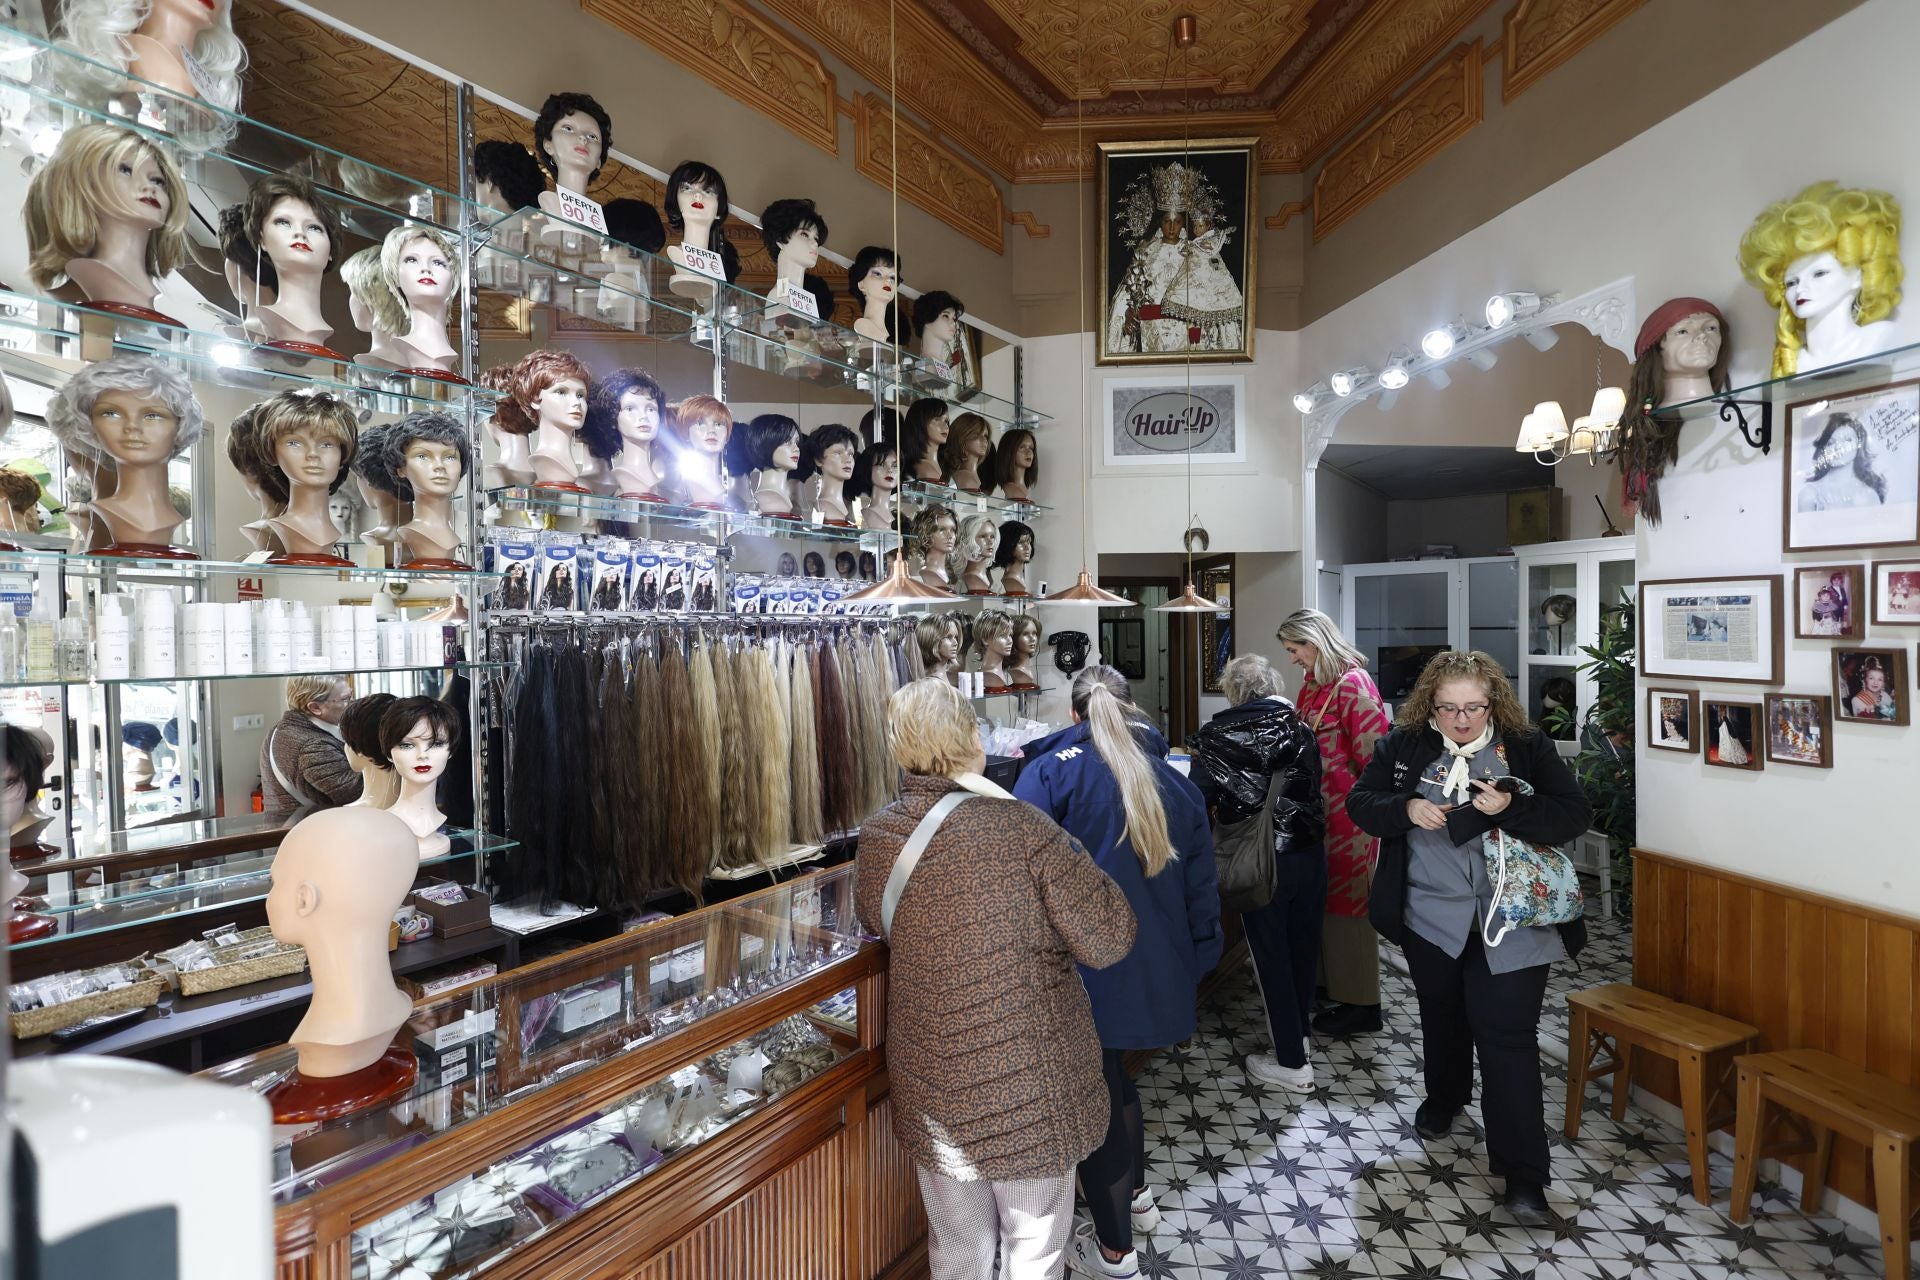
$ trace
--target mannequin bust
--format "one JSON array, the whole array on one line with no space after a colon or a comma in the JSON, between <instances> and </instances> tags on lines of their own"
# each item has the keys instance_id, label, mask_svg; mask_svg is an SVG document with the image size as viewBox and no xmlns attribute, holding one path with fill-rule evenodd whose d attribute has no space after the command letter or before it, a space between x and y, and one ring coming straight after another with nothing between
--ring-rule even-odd
<instances>
[{"instance_id":1,"label":"mannequin bust","mask_svg":"<svg viewBox=\"0 0 1920 1280\"><path fill-rule=\"evenodd\" d=\"M219 236L223 257L223 274L230 292L241 308L244 335L244 317L254 308L271 304L277 296L277 279L271 262L259 253L246 231L246 204L230 205L221 211Z\"/></svg>"},{"instance_id":2,"label":"mannequin bust","mask_svg":"<svg viewBox=\"0 0 1920 1280\"><path fill-rule=\"evenodd\" d=\"M914 325L918 333L917 352L923 360L931 362L942 376L951 378L957 363L955 356L959 341L959 321L964 312L964 304L951 293L936 290L923 294L914 300L912 312Z\"/></svg>"},{"instance_id":3,"label":"mannequin bust","mask_svg":"<svg viewBox=\"0 0 1920 1280\"><path fill-rule=\"evenodd\" d=\"M478 203L500 214L510 214L537 204L546 193L546 184L541 163L520 143L489 138L476 144L472 157Z\"/></svg>"},{"instance_id":4,"label":"mannequin bust","mask_svg":"<svg viewBox=\"0 0 1920 1280\"><path fill-rule=\"evenodd\" d=\"M939 464L949 477L948 484L967 493L983 493L986 488L981 474L994 450L991 427L987 420L975 413L963 413L951 423L947 443L940 447Z\"/></svg>"},{"instance_id":5,"label":"mannequin bust","mask_svg":"<svg viewBox=\"0 0 1920 1280\"><path fill-rule=\"evenodd\" d=\"M927 614L921 617L915 627L915 638L918 645L925 677L950 680L958 658L958 639L940 615Z\"/></svg>"},{"instance_id":6,"label":"mannequin bust","mask_svg":"<svg viewBox=\"0 0 1920 1280\"><path fill-rule=\"evenodd\" d=\"M1012 619L1011 654L1005 667L1009 690L1025 692L1039 689L1035 667L1035 661L1041 641L1041 631L1039 620L1031 614L1019 614Z\"/></svg>"},{"instance_id":7,"label":"mannequin bust","mask_svg":"<svg viewBox=\"0 0 1920 1280\"><path fill-rule=\"evenodd\" d=\"M243 486L259 507L260 518L242 525L240 531L250 547L256 551L266 549L267 522L284 511L288 495L283 475L273 465L261 443L257 428L259 412L264 406L263 402L248 407L235 418L228 430L227 449L228 457Z\"/></svg>"},{"instance_id":8,"label":"mannequin bust","mask_svg":"<svg viewBox=\"0 0 1920 1280\"><path fill-rule=\"evenodd\" d=\"M990 576L999 544L999 525L991 515L976 514L965 521L960 530L960 546L965 562L962 584L968 596L988 596L994 594Z\"/></svg>"},{"instance_id":9,"label":"mannequin bust","mask_svg":"<svg viewBox=\"0 0 1920 1280\"><path fill-rule=\"evenodd\" d=\"M861 315L852 326L857 334L874 342L885 343L892 341L898 327L896 302L901 270L899 259L891 248L871 245L862 248L848 272L849 292L861 309Z\"/></svg>"},{"instance_id":10,"label":"mannequin bust","mask_svg":"<svg viewBox=\"0 0 1920 1280\"><path fill-rule=\"evenodd\" d=\"M388 811L401 818L416 838L419 860L445 855L451 842L444 829L447 819L436 803L437 784L445 771L460 734L459 718L451 705L431 697L419 696L399 699L387 707L380 718L380 745L383 758L389 761L399 780L399 794Z\"/></svg>"},{"instance_id":11,"label":"mannequin bust","mask_svg":"<svg viewBox=\"0 0 1920 1280\"><path fill-rule=\"evenodd\" d=\"M700 161L686 160L677 165L670 176L665 197L668 224L681 235L681 243L667 248L664 255L679 268L670 278L668 288L676 294L703 302L714 294L710 277L687 269L683 245L709 249L721 255L725 277L730 282L738 278L740 268L737 253L726 240L724 226L730 208L725 180L717 169Z\"/></svg>"},{"instance_id":12,"label":"mannequin bust","mask_svg":"<svg viewBox=\"0 0 1920 1280\"><path fill-rule=\"evenodd\" d=\"M753 509L762 514L797 520L789 495L789 480L799 465L801 434L798 424L791 418L780 414L762 414L746 424L743 437L745 454L753 476Z\"/></svg>"},{"instance_id":13,"label":"mannequin bust","mask_svg":"<svg viewBox=\"0 0 1920 1280\"><path fill-rule=\"evenodd\" d=\"M734 426L732 414L725 404L711 396L694 395L672 405L669 423L677 442L675 492L687 504L705 509L726 510L726 483L721 462Z\"/></svg>"},{"instance_id":14,"label":"mannequin bust","mask_svg":"<svg viewBox=\"0 0 1920 1280\"><path fill-rule=\"evenodd\" d=\"M340 272L351 293L351 310L356 326L371 336L372 345L360 363L448 377L459 358L446 332L448 311L461 288L456 248L437 230L423 226L400 226L387 233L379 248L364 249L347 259Z\"/></svg>"},{"instance_id":15,"label":"mannequin bust","mask_svg":"<svg viewBox=\"0 0 1920 1280\"><path fill-rule=\"evenodd\" d=\"M91 536L86 549L106 554L179 559L198 559L191 551L170 546L171 535L185 519L172 503L167 480L168 462L186 451L199 439L205 424L190 381L177 369L146 356L124 354L84 367L67 381L47 407L47 425L67 451L109 458L118 480L110 496L95 496L89 504Z\"/></svg>"},{"instance_id":16,"label":"mannequin bust","mask_svg":"<svg viewBox=\"0 0 1920 1280\"><path fill-rule=\"evenodd\" d=\"M984 680L985 690L990 693L1008 690L1009 682L1006 665L1013 651L1013 619L1007 612L988 608L978 615L973 625L973 645Z\"/></svg>"},{"instance_id":17,"label":"mannequin bust","mask_svg":"<svg viewBox=\"0 0 1920 1280\"><path fill-rule=\"evenodd\" d=\"M255 302L246 319L246 332L273 345L337 359L346 359L324 345L332 332L322 313L320 290L324 274L332 265L342 232L337 212L307 180L291 175L267 175L253 182L244 210L244 235L258 257L264 257L268 265L256 269L255 276L271 274L275 282L275 297L269 302Z\"/></svg>"},{"instance_id":18,"label":"mannequin bust","mask_svg":"<svg viewBox=\"0 0 1920 1280\"><path fill-rule=\"evenodd\" d=\"M853 527L846 485L854 477L859 451L859 438L852 429L842 424L826 424L817 428L805 440L803 478L818 475L818 485L813 516L814 523L835 527Z\"/></svg>"},{"instance_id":19,"label":"mannequin bust","mask_svg":"<svg viewBox=\"0 0 1920 1280\"><path fill-rule=\"evenodd\" d=\"M143 136L112 124L79 124L65 131L52 157L30 179L22 212L29 246L28 274L37 287L50 291L63 279L72 286L59 291L105 309L177 326L180 322L151 309L158 296L158 279L190 260L186 232L189 209L184 184L170 156Z\"/></svg>"},{"instance_id":20,"label":"mannequin bust","mask_svg":"<svg viewBox=\"0 0 1920 1280\"><path fill-rule=\"evenodd\" d=\"M363 806L322 809L301 820L285 837L274 856L265 910L275 939L307 950L313 988L309 1009L289 1039L298 1056L297 1072L273 1087L267 1095L279 1124L333 1118L399 1097L410 1088L418 1069L410 1051L392 1046L395 1034L412 1014L413 1000L393 982L386 939L393 915L406 898L419 868L412 832L394 813Z\"/></svg>"},{"instance_id":21,"label":"mannequin bust","mask_svg":"<svg viewBox=\"0 0 1920 1280\"><path fill-rule=\"evenodd\" d=\"M240 106L240 74L247 62L246 50L232 30L231 0L68 0L62 5L61 41L103 67L114 67L188 99L198 99L232 112ZM125 84L101 72L102 87L113 93L126 88Z\"/></svg>"},{"instance_id":22,"label":"mannequin bust","mask_svg":"<svg viewBox=\"0 0 1920 1280\"><path fill-rule=\"evenodd\" d=\"M814 295L822 320L830 320L834 311L831 291L822 279L813 273L828 238L828 226L811 199L790 198L773 201L761 215L762 240L768 254L775 262L776 276L767 296L782 299L791 288L803 289Z\"/></svg>"},{"instance_id":23,"label":"mannequin bust","mask_svg":"<svg viewBox=\"0 0 1920 1280\"><path fill-rule=\"evenodd\" d=\"M605 110L589 95L573 92L550 94L534 124L535 155L544 169L552 176L557 186L584 197L600 172L611 147L611 120ZM537 198L540 209L558 217L561 203L554 191L541 191Z\"/></svg>"},{"instance_id":24,"label":"mannequin bust","mask_svg":"<svg viewBox=\"0 0 1920 1280\"><path fill-rule=\"evenodd\" d=\"M1026 570L1034 555L1035 543L1032 527L1016 520L1008 520L1000 526L1000 544L995 556L995 565L1001 569L1001 594L1011 597L1024 597L1031 594L1024 581Z\"/></svg>"},{"instance_id":25,"label":"mannequin bust","mask_svg":"<svg viewBox=\"0 0 1920 1280\"><path fill-rule=\"evenodd\" d=\"M43 786L50 755L35 734L17 725L0 726L0 754L4 754L4 786L0 788L0 816L10 830L26 822L33 800ZM10 946L55 933L58 924L51 916L31 911L32 899L22 899L30 880L10 865L5 870L4 898L8 903L8 939ZM50 855L59 851L29 842L24 847L16 846L12 851L14 860L37 859L44 847Z\"/></svg>"},{"instance_id":26,"label":"mannequin bust","mask_svg":"<svg viewBox=\"0 0 1920 1280\"><path fill-rule=\"evenodd\" d=\"M1901 300L1899 246L1902 213L1895 198L1883 191L1845 188L1829 180L1810 185L1791 199L1766 207L1742 237L1738 256L1744 276L1779 310L1772 373L1776 377L1808 372L1885 351L1903 343L1899 326L1890 317Z\"/></svg>"},{"instance_id":27,"label":"mannequin bust","mask_svg":"<svg viewBox=\"0 0 1920 1280\"><path fill-rule=\"evenodd\" d=\"M401 497L387 458L387 439L394 427L393 423L379 423L365 429L360 434L352 470L356 486L367 509L373 513L373 524L360 532L360 540L376 553L378 564L390 567L397 564L399 528L411 518L411 512ZM341 520L337 505L341 496L336 493L329 514L343 534L351 536L349 524Z\"/></svg>"},{"instance_id":28,"label":"mannequin bust","mask_svg":"<svg viewBox=\"0 0 1920 1280\"><path fill-rule=\"evenodd\" d=\"M382 438L379 465L389 473L400 500L412 504L412 519L396 532L402 554L401 567L408 569L466 571L473 567L463 558L464 540L454 523L453 505L471 465L471 448L464 425L450 415L436 410L416 410L391 425Z\"/></svg>"},{"instance_id":29,"label":"mannequin bust","mask_svg":"<svg viewBox=\"0 0 1920 1280\"><path fill-rule=\"evenodd\" d=\"M495 413L487 419L486 428L494 447L494 460L485 464L482 483L488 490L529 485L534 481L529 456L529 438L512 430L500 419L499 406L504 403L515 365L495 365L482 372L478 381L482 387L501 394L501 399L495 402ZM511 421L517 426L525 416L511 410Z\"/></svg>"},{"instance_id":30,"label":"mannequin bust","mask_svg":"<svg viewBox=\"0 0 1920 1280\"><path fill-rule=\"evenodd\" d=\"M264 549L273 552L272 563L352 566L332 550L341 537L328 512L328 499L346 480L358 447L357 416L350 405L329 393L316 391L283 391L260 407L256 423L259 445L286 487L288 498L283 511L264 522Z\"/></svg>"},{"instance_id":31,"label":"mannequin bust","mask_svg":"<svg viewBox=\"0 0 1920 1280\"><path fill-rule=\"evenodd\" d=\"M1004 433L994 453L992 461L982 475L983 490L990 493L997 487L1009 501L1031 502L1030 490L1037 482L1038 473L1036 440L1031 430L1015 427Z\"/></svg>"},{"instance_id":32,"label":"mannequin bust","mask_svg":"<svg viewBox=\"0 0 1920 1280\"><path fill-rule=\"evenodd\" d=\"M943 450L949 439L948 409L944 401L933 398L922 398L914 402L908 410L903 421L901 439L902 464L913 479L930 484L944 484L948 475L941 461Z\"/></svg>"},{"instance_id":33,"label":"mannequin bust","mask_svg":"<svg viewBox=\"0 0 1920 1280\"><path fill-rule=\"evenodd\" d=\"M862 451L857 458L853 477L846 486L845 496L860 502L860 527L869 530L891 530L895 523L895 504L899 480L898 450L890 440L879 439Z\"/></svg>"},{"instance_id":34,"label":"mannequin bust","mask_svg":"<svg viewBox=\"0 0 1920 1280\"><path fill-rule=\"evenodd\" d=\"M531 439L528 462L534 483L540 487L587 493L580 481L572 445L585 425L592 380L588 368L568 350L542 350L529 353L514 366L495 414L501 432Z\"/></svg>"},{"instance_id":35,"label":"mannequin bust","mask_svg":"<svg viewBox=\"0 0 1920 1280\"><path fill-rule=\"evenodd\" d=\"M348 704L339 725L348 764L362 778L362 793L346 807L369 807L382 810L390 808L399 794L400 780L390 761L380 748L379 724L382 713L398 699L390 693L377 692L353 700Z\"/></svg>"},{"instance_id":36,"label":"mannequin bust","mask_svg":"<svg viewBox=\"0 0 1920 1280\"><path fill-rule=\"evenodd\" d=\"M642 369L619 369L593 387L581 436L592 456L607 461L606 486L617 497L657 502L664 501L666 461L664 449L656 449L660 428L667 414L665 395L658 382Z\"/></svg>"},{"instance_id":37,"label":"mannequin bust","mask_svg":"<svg viewBox=\"0 0 1920 1280\"><path fill-rule=\"evenodd\" d=\"M39 481L25 472L0 466L0 532L34 534L40 532L39 509L42 491ZM17 544L0 543L0 549L17 549Z\"/></svg>"},{"instance_id":38,"label":"mannequin bust","mask_svg":"<svg viewBox=\"0 0 1920 1280\"><path fill-rule=\"evenodd\" d=\"M1699 399L1728 388L1731 347L1720 308L1703 298L1681 297L1665 302L1648 316L1635 339L1635 362L1622 417L1620 459L1624 510L1637 513L1655 527L1661 522L1658 480L1676 456L1681 423L1677 415L1659 415L1655 410L1668 405Z\"/></svg>"},{"instance_id":39,"label":"mannequin bust","mask_svg":"<svg viewBox=\"0 0 1920 1280\"><path fill-rule=\"evenodd\" d=\"M917 541L923 562L919 577L922 583L950 592L954 589L952 561L957 541L957 521L951 509L944 505L935 503L922 508L914 518L911 530Z\"/></svg>"},{"instance_id":40,"label":"mannequin bust","mask_svg":"<svg viewBox=\"0 0 1920 1280\"><path fill-rule=\"evenodd\" d=\"M9 862L34 862L57 856L61 850L39 839L52 820L52 816L42 811L38 803L53 757L52 744L43 733L17 725L0 725L0 763L4 768L3 804L9 841Z\"/></svg>"}]
</instances>

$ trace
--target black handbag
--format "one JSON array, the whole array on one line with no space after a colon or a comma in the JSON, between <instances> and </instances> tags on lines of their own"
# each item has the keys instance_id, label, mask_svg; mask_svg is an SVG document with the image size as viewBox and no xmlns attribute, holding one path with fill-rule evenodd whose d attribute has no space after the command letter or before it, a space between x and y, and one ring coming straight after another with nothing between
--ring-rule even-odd
<instances>
[{"instance_id":1,"label":"black handbag","mask_svg":"<svg viewBox=\"0 0 1920 1280\"><path fill-rule=\"evenodd\" d=\"M1282 776L1277 771L1270 779L1265 799L1256 812L1241 820L1216 824L1213 831L1215 857L1222 907L1243 914L1269 904L1277 890L1278 872L1274 844L1273 806Z\"/></svg>"}]
</instances>

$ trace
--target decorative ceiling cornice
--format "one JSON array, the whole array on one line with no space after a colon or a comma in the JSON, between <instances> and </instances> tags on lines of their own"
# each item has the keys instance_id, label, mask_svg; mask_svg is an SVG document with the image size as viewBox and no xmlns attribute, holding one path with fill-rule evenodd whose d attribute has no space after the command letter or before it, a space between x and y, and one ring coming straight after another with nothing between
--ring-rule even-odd
<instances>
[{"instance_id":1,"label":"decorative ceiling cornice","mask_svg":"<svg viewBox=\"0 0 1920 1280\"><path fill-rule=\"evenodd\" d=\"M996 253L1002 252L1006 216L999 189L991 176L908 119L896 116L883 97L862 93L855 96L856 150L855 159L857 170L886 189L893 187L896 163L900 196Z\"/></svg>"},{"instance_id":2,"label":"decorative ceiling cornice","mask_svg":"<svg viewBox=\"0 0 1920 1280\"><path fill-rule=\"evenodd\" d=\"M1510 101L1643 4L1645 0L1521 0L1505 17L1503 25L1503 101Z\"/></svg>"}]
</instances>

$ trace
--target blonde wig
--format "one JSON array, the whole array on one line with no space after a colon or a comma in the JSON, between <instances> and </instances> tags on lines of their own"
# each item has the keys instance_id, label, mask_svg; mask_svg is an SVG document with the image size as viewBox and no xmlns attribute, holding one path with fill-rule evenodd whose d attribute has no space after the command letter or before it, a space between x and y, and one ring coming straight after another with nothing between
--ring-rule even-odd
<instances>
[{"instance_id":1,"label":"blonde wig","mask_svg":"<svg viewBox=\"0 0 1920 1280\"><path fill-rule=\"evenodd\" d=\"M65 449L98 457L105 453L90 418L97 396L110 391L136 392L160 399L177 420L171 456L178 457L198 441L204 430L204 417L188 377L177 369L145 355L123 354L86 366L71 376L47 405L46 424Z\"/></svg>"},{"instance_id":2,"label":"blonde wig","mask_svg":"<svg viewBox=\"0 0 1920 1280\"><path fill-rule=\"evenodd\" d=\"M993 564L999 545L999 521L991 514L977 514L967 518L960 526L957 542L956 556L964 563L972 563L975 552L975 540L981 531L990 531L993 535L991 542L982 556L982 561L989 565Z\"/></svg>"},{"instance_id":3,"label":"blonde wig","mask_svg":"<svg viewBox=\"0 0 1920 1280\"><path fill-rule=\"evenodd\" d=\"M976 476L988 469L995 453L991 427L984 417L970 412L960 415L950 423L948 441L939 447L939 459L943 472L950 476L970 463L966 446L977 440L984 440L987 446L986 452L975 465Z\"/></svg>"},{"instance_id":4,"label":"blonde wig","mask_svg":"<svg viewBox=\"0 0 1920 1280\"><path fill-rule=\"evenodd\" d=\"M1070 702L1076 717L1089 724L1096 753L1113 775L1122 795L1127 837L1148 878L1155 876L1179 856L1171 843L1164 806L1153 763L1133 733L1132 722L1146 720L1130 700L1130 687L1124 675L1112 666L1101 664L1085 668L1074 678Z\"/></svg>"},{"instance_id":5,"label":"blonde wig","mask_svg":"<svg viewBox=\"0 0 1920 1280\"><path fill-rule=\"evenodd\" d=\"M426 225L401 225L388 232L380 247L381 278L386 290L386 305L396 308L397 322L386 330L402 337L410 330L411 323L401 283L401 259L407 247L415 240L425 240L446 258L450 274L449 309L457 302L463 283L461 264L463 260L458 247L442 232Z\"/></svg>"},{"instance_id":6,"label":"blonde wig","mask_svg":"<svg viewBox=\"0 0 1920 1280\"><path fill-rule=\"evenodd\" d=\"M817 844L823 837L821 802L822 779L819 764L813 681L807 651L803 648L791 648L783 656L787 671L791 732L791 779L792 811L791 834L795 844Z\"/></svg>"},{"instance_id":7,"label":"blonde wig","mask_svg":"<svg viewBox=\"0 0 1920 1280\"><path fill-rule=\"evenodd\" d=\"M358 443L357 414L347 402L325 391L290 390L282 392L260 405L253 424L260 454L276 472L279 468L275 458L278 443L296 431L309 430L339 446L341 454L340 468L329 490L336 492L350 475Z\"/></svg>"},{"instance_id":8,"label":"blonde wig","mask_svg":"<svg viewBox=\"0 0 1920 1280\"><path fill-rule=\"evenodd\" d=\"M705 792L708 811L717 817L724 812L723 805L727 802L721 777L721 763L724 757L719 678L712 646L700 644L693 647L688 666L695 723L700 749L696 778L689 780ZM687 833L687 838L701 842L705 859L709 865L722 865L719 832L709 833ZM677 647L677 642L669 638L667 643Z\"/></svg>"},{"instance_id":9,"label":"blonde wig","mask_svg":"<svg viewBox=\"0 0 1920 1280\"><path fill-rule=\"evenodd\" d=\"M978 768L982 754L975 714L954 686L942 680L930 678L911 682L893 693L888 702L887 735L894 761L909 774L949 777Z\"/></svg>"},{"instance_id":10,"label":"blonde wig","mask_svg":"<svg viewBox=\"0 0 1920 1280\"><path fill-rule=\"evenodd\" d=\"M148 276L161 278L190 259L186 230L190 205L180 172L166 150L131 130L108 124L81 124L65 131L52 157L30 179L22 213L29 246L29 277L43 290L65 275L67 262L92 256L104 216L135 217L139 212L126 206L115 184L118 168L151 159L158 167L168 191L169 207L163 224L147 236L144 264Z\"/></svg>"},{"instance_id":11,"label":"blonde wig","mask_svg":"<svg viewBox=\"0 0 1920 1280\"><path fill-rule=\"evenodd\" d=\"M1341 679L1349 670L1366 668L1368 659L1344 637L1330 617L1317 609L1303 608L1293 612L1282 621L1276 635L1282 643L1311 644L1319 651L1310 676L1314 683L1328 687Z\"/></svg>"},{"instance_id":12,"label":"blonde wig","mask_svg":"<svg viewBox=\"0 0 1920 1280\"><path fill-rule=\"evenodd\" d=\"M1743 274L1777 310L1776 339L1772 372L1777 377L1795 374L1804 340L1805 323L1793 314L1786 295L1785 277L1793 261L1830 251L1844 267L1861 272L1861 286L1852 313L1857 324L1867 325L1887 318L1902 298L1903 269L1899 256L1901 209L1893 196L1883 191L1840 187L1835 181L1823 181L1807 187L1790 200L1773 203L1763 210L1740 240L1738 258Z\"/></svg>"},{"instance_id":13,"label":"blonde wig","mask_svg":"<svg viewBox=\"0 0 1920 1280\"><path fill-rule=\"evenodd\" d=\"M1496 734L1504 735L1528 731L1534 727L1516 696L1504 669L1498 660L1481 651L1445 651L1434 656L1420 675L1413 689L1400 705L1395 721L1396 727L1414 729L1427 727L1432 718L1438 685L1451 681L1472 681L1484 686L1490 707L1489 720Z\"/></svg>"},{"instance_id":14,"label":"blonde wig","mask_svg":"<svg viewBox=\"0 0 1920 1280\"><path fill-rule=\"evenodd\" d=\"M996 609L985 609L978 614L974 622L972 640L974 651L979 654L984 667L989 645L1003 636L1011 636L1013 629L1012 617L1007 612Z\"/></svg>"},{"instance_id":15,"label":"blonde wig","mask_svg":"<svg viewBox=\"0 0 1920 1280\"><path fill-rule=\"evenodd\" d=\"M107 92L118 92L125 87L121 78L134 57L128 41L151 16L154 0L64 0L58 39L101 68L78 68L71 73ZM242 73L248 61L245 47L232 30L231 0L214 0L214 18L207 28L196 36L189 52L212 89L211 104L229 111L239 110Z\"/></svg>"}]
</instances>

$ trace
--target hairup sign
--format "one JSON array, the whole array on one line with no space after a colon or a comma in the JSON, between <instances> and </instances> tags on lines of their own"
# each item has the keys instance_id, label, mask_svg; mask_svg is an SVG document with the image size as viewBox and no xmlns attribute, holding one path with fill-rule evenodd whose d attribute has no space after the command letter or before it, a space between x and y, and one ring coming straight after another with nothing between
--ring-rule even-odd
<instances>
[{"instance_id":1,"label":"hairup sign","mask_svg":"<svg viewBox=\"0 0 1920 1280\"><path fill-rule=\"evenodd\" d=\"M1106 423L1104 461L1109 465L1165 466L1182 464L1190 450L1197 462L1237 463L1246 461L1243 414L1244 376L1236 374L1195 378L1190 386L1184 373L1173 375L1106 379Z\"/></svg>"}]
</instances>

